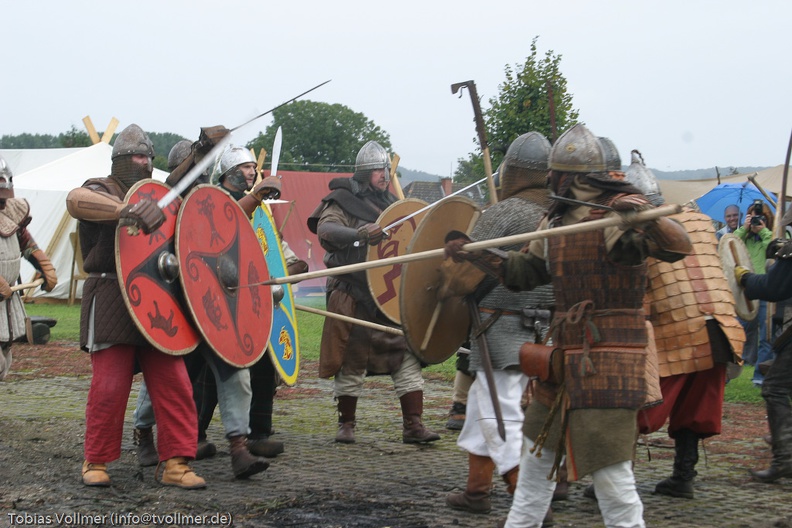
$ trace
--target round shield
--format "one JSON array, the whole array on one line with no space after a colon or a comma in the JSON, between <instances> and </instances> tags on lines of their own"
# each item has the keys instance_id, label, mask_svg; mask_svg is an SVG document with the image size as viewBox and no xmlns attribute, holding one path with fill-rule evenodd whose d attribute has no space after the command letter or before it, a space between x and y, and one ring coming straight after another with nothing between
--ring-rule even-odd
<instances>
[{"instance_id":1,"label":"round shield","mask_svg":"<svg viewBox=\"0 0 792 528\"><path fill-rule=\"evenodd\" d=\"M402 264L378 267L366 270L367 282L371 293L379 309L392 321L397 324L401 323L399 300ZM390 237L382 240L377 246L368 246L367 261L371 261L404 255L416 229L426 212L422 212L411 217L388 231ZM419 211L428 204L422 200L408 198L391 204L378 218L377 223L380 227L386 227Z\"/></svg>"},{"instance_id":2,"label":"round shield","mask_svg":"<svg viewBox=\"0 0 792 528\"><path fill-rule=\"evenodd\" d=\"M178 267L175 260L175 230L181 199L177 197L164 209L165 221L157 230L146 236L141 230L133 234L127 226L118 226L116 233L115 246L117 275L125 303L138 329L155 348L172 355L184 355L195 349L200 340L200 333L193 327L178 281ZM144 180L134 185L126 195L126 203L134 204L146 198L157 201L169 191L169 186L154 180Z\"/></svg>"},{"instance_id":3,"label":"round shield","mask_svg":"<svg viewBox=\"0 0 792 528\"><path fill-rule=\"evenodd\" d=\"M437 296L441 283L440 267L444 257L440 256L407 263L402 266L400 300L402 326L409 348L423 361L430 364L441 363L453 355L468 338L470 318L466 301L460 297L453 297L440 301ZM455 196L445 200L429 210L419 225L407 249L408 254L443 248L447 232L454 230L469 233L480 215L480 209L469 199Z\"/></svg>"},{"instance_id":4,"label":"round shield","mask_svg":"<svg viewBox=\"0 0 792 528\"><path fill-rule=\"evenodd\" d=\"M249 219L235 201L220 188L209 185L199 185L188 194L179 211L176 233L176 253L181 271L179 275L189 310L195 323L208 345L225 361L233 366L244 368L254 364L266 351L272 324L272 287L260 283L269 279L267 264Z\"/></svg>"},{"instance_id":5,"label":"round shield","mask_svg":"<svg viewBox=\"0 0 792 528\"><path fill-rule=\"evenodd\" d=\"M743 288L737 281L734 275L734 268L739 265L748 269L753 272L753 265L746 247L743 241L738 237L733 234L726 234L719 240L718 251L723 268L725 276L735 299L735 309L737 316L746 321L750 321L756 318L759 308L759 300L749 300Z\"/></svg>"},{"instance_id":6,"label":"round shield","mask_svg":"<svg viewBox=\"0 0 792 528\"><path fill-rule=\"evenodd\" d=\"M273 321L269 339L268 351L276 370L286 385L293 386L298 376L300 360L299 349L299 342L295 312L295 305L291 284L273 286ZM287 275L287 269L279 235L276 230L275 223L268 207L260 205L255 211L253 217L253 228L266 260L270 278L277 277L283 277Z\"/></svg>"}]
</instances>

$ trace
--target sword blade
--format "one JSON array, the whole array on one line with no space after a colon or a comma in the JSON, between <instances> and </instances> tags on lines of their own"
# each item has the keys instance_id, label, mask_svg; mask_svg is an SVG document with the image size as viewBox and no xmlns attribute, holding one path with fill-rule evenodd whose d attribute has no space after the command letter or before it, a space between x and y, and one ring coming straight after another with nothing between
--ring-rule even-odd
<instances>
[{"instance_id":1,"label":"sword blade","mask_svg":"<svg viewBox=\"0 0 792 528\"><path fill-rule=\"evenodd\" d=\"M280 126L279 126L276 133L273 146L271 168L271 176L277 176L277 172L282 143L282 130Z\"/></svg>"}]
</instances>

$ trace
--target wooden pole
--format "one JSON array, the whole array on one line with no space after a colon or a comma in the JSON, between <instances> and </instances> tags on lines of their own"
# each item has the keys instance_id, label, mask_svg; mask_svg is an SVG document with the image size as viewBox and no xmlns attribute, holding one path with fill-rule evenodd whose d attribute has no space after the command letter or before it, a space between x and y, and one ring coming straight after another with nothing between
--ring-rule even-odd
<instances>
[{"instance_id":1,"label":"wooden pole","mask_svg":"<svg viewBox=\"0 0 792 528\"><path fill-rule=\"evenodd\" d=\"M101 141L107 144L109 144L115 131L118 127L119 121L117 118L113 117L110 122L107 128L102 136Z\"/></svg>"},{"instance_id":2,"label":"wooden pole","mask_svg":"<svg viewBox=\"0 0 792 528\"><path fill-rule=\"evenodd\" d=\"M301 305L295 305L295 308L302 311L336 319L389 333L402 336L404 335L403 331L397 328L391 327L354 318L331 312Z\"/></svg>"},{"instance_id":3,"label":"wooden pole","mask_svg":"<svg viewBox=\"0 0 792 528\"><path fill-rule=\"evenodd\" d=\"M91 140L94 145L100 142L100 138L89 116L85 116L82 120L85 126Z\"/></svg>"},{"instance_id":4,"label":"wooden pole","mask_svg":"<svg viewBox=\"0 0 792 528\"><path fill-rule=\"evenodd\" d=\"M462 249L466 251L473 251L501 246L511 245L555 237L599 230L611 227L621 227L628 228L633 225L646 222L682 212L682 205L670 204L646 211L621 215L587 222L482 241L465 244ZM387 266L440 257L444 257L444 248L440 248L421 252L359 263L273 279L261 283L265 285L295 283L304 280L355 272L377 267Z\"/></svg>"},{"instance_id":5,"label":"wooden pole","mask_svg":"<svg viewBox=\"0 0 792 528\"><path fill-rule=\"evenodd\" d=\"M391 159L391 166L389 175L396 195L399 200L403 200L405 197L400 183L398 179L397 170L400 158L398 154L394 153Z\"/></svg>"}]
</instances>

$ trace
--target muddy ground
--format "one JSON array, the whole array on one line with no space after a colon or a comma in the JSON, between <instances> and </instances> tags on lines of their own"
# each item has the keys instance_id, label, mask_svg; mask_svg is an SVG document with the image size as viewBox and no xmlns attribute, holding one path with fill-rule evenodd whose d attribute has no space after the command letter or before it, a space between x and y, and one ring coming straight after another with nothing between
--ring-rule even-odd
<instances>
[{"instance_id":1,"label":"muddy ground","mask_svg":"<svg viewBox=\"0 0 792 528\"><path fill-rule=\"evenodd\" d=\"M491 527L507 513L511 498L496 478L492 514L469 515L445 508L445 495L465 485L467 456L455 446L456 433L444 429L451 389L447 381L427 379L425 422L443 435L441 440L427 447L401 444L401 412L388 378L371 379L359 409L356 445L343 445L333 442L336 421L330 382L316 378L316 364L303 364L297 386L280 388L276 399L275 438L286 442L286 452L272 460L268 470L245 481L234 481L218 415L208 434L220 449L217 457L193 463L194 470L209 481L206 490L186 491L158 486L153 479L154 469L137 467L132 441L131 412L138 384L134 385L127 420L122 458L109 466L113 487L102 489L85 488L80 481L85 398L90 380L90 360L71 343L52 343L37 346L15 345L15 362L10 375L0 388L0 526L166 526L231 525L240 527L405 528L438 527ZM762 405L726 404L723 435L706 441L699 466L695 500L673 499L651 494L655 483L669 475L674 448L662 432L643 439L637 450L636 476L648 526L711 527L792 527L791 481L768 485L751 481L746 470L769 464L769 450L760 437L768 432ZM569 500L554 504L556 526L602 526L596 503L581 496L586 479L571 486Z\"/></svg>"}]
</instances>

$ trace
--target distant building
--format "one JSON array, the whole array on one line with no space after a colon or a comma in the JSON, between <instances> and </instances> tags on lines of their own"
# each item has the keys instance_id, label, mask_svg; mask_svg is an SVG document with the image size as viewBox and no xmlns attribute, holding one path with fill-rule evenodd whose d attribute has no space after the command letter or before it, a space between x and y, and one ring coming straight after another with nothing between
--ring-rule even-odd
<instances>
[{"instance_id":1,"label":"distant building","mask_svg":"<svg viewBox=\"0 0 792 528\"><path fill-rule=\"evenodd\" d=\"M464 183L453 183L452 178L445 177L435 182L419 181L415 181L408 184L402 189L406 198L414 198L422 200L428 203L433 203L463 188L470 184ZM480 186L475 186L461 193L456 196L463 196L470 199L482 208L487 206L488 202Z\"/></svg>"}]
</instances>

